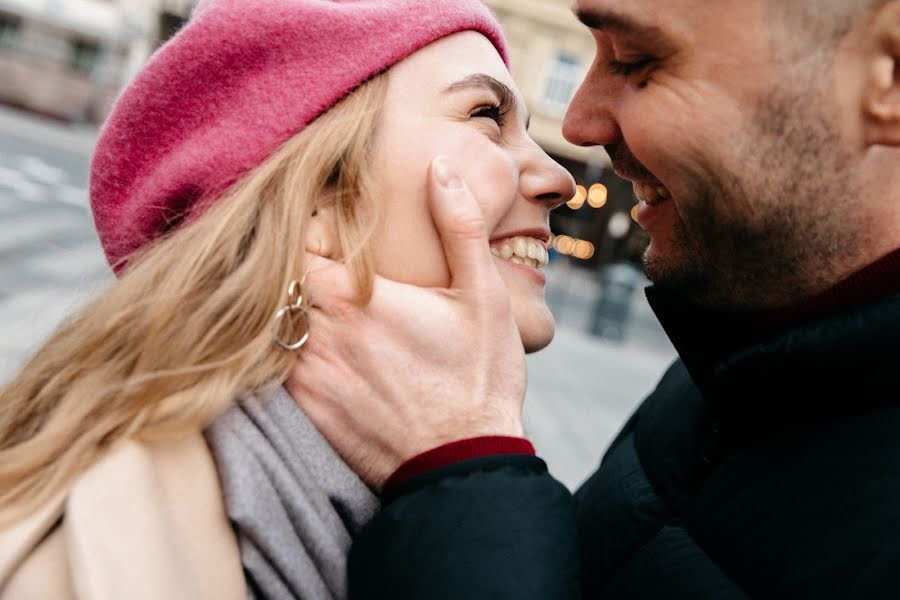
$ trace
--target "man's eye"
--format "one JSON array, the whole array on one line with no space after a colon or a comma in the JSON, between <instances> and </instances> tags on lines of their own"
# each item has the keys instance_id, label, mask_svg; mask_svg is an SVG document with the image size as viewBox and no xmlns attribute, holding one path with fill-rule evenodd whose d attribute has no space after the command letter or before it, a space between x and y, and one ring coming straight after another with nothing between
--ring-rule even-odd
<instances>
[{"instance_id":1,"label":"man's eye","mask_svg":"<svg viewBox=\"0 0 900 600\"><path fill-rule=\"evenodd\" d=\"M472 114L472 117L477 117L488 118L496 122L500 126L504 125L506 115L499 105L488 105L477 108Z\"/></svg>"},{"instance_id":2,"label":"man's eye","mask_svg":"<svg viewBox=\"0 0 900 600\"><path fill-rule=\"evenodd\" d=\"M612 60L609 65L610 71L616 75L627 76L640 72L648 67L651 63L653 59L647 58L631 62L624 62L616 60Z\"/></svg>"}]
</instances>

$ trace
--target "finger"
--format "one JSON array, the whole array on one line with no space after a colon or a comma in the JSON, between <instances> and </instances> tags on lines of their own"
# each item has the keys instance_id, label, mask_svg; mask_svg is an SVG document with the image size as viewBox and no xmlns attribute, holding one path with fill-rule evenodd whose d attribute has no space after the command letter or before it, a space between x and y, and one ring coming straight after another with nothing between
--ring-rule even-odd
<instances>
[{"instance_id":1,"label":"finger","mask_svg":"<svg viewBox=\"0 0 900 600\"><path fill-rule=\"evenodd\" d=\"M441 155L432 161L429 188L430 210L440 236L451 275L451 288L477 290L496 287L501 284L490 250L486 228L481 210L465 183L446 158Z\"/></svg>"},{"instance_id":2,"label":"finger","mask_svg":"<svg viewBox=\"0 0 900 600\"><path fill-rule=\"evenodd\" d=\"M351 301L356 298L357 292L354 280L348 269L342 264L307 251L306 256L307 264L301 285L303 291L315 307L319 308L341 302Z\"/></svg>"}]
</instances>

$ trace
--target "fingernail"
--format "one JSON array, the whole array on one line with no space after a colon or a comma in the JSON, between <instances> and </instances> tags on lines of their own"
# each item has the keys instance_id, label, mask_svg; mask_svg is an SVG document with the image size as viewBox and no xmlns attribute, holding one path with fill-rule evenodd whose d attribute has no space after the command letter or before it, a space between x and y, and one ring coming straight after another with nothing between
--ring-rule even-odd
<instances>
[{"instance_id":1,"label":"fingernail","mask_svg":"<svg viewBox=\"0 0 900 600\"><path fill-rule=\"evenodd\" d=\"M459 189L463 187L463 183L461 178L449 164L446 157L441 156L434 159L432 166L433 173L440 185L449 189Z\"/></svg>"}]
</instances>

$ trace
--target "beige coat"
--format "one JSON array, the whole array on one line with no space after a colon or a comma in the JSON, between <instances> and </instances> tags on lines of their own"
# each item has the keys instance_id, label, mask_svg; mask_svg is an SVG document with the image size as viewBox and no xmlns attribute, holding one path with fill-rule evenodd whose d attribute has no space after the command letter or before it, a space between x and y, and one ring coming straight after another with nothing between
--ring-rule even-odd
<instances>
[{"instance_id":1,"label":"beige coat","mask_svg":"<svg viewBox=\"0 0 900 600\"><path fill-rule=\"evenodd\" d=\"M227 518L213 457L199 432L179 442L151 444L124 443L86 472L64 493L17 526L0 532L0 600L137 600L176 599L245 600L246 590L238 547Z\"/></svg>"}]
</instances>

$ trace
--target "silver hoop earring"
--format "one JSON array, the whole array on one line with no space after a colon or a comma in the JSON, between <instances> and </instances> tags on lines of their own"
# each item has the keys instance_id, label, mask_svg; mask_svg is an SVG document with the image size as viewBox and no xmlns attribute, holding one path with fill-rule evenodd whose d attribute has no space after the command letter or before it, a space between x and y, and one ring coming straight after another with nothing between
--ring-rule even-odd
<instances>
[{"instance_id":1,"label":"silver hoop earring","mask_svg":"<svg viewBox=\"0 0 900 600\"><path fill-rule=\"evenodd\" d=\"M299 340L292 342L286 342L276 338L275 343L279 345L284 350L292 352L297 351L305 345L309 338L311 330L309 316L306 310L302 305L303 299L301 283L296 281L291 281L288 291L288 304L277 311L275 316L276 326L280 325L281 321L287 316L294 317L299 315L303 322L303 333Z\"/></svg>"}]
</instances>

